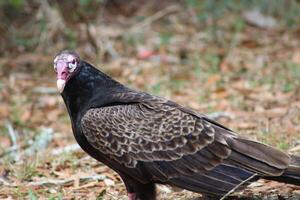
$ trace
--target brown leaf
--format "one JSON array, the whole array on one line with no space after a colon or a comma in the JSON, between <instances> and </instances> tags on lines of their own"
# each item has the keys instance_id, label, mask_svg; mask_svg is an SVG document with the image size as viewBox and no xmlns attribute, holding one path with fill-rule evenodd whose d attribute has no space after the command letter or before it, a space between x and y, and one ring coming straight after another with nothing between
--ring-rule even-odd
<instances>
[{"instance_id":1,"label":"brown leaf","mask_svg":"<svg viewBox=\"0 0 300 200\"><path fill-rule=\"evenodd\" d=\"M10 109L8 105L6 104L2 104L1 102L0 107L0 118L8 118L8 117L10 113Z\"/></svg>"},{"instance_id":2,"label":"brown leaf","mask_svg":"<svg viewBox=\"0 0 300 200\"><path fill-rule=\"evenodd\" d=\"M215 74L215 75L210 76L207 81L206 84L207 88L208 87L215 84L215 83L221 79L220 75L219 74Z\"/></svg>"},{"instance_id":3,"label":"brown leaf","mask_svg":"<svg viewBox=\"0 0 300 200\"><path fill-rule=\"evenodd\" d=\"M211 99L223 99L227 97L229 95L227 90L224 89L226 88L221 88L217 89L213 94L212 92Z\"/></svg>"}]
</instances>

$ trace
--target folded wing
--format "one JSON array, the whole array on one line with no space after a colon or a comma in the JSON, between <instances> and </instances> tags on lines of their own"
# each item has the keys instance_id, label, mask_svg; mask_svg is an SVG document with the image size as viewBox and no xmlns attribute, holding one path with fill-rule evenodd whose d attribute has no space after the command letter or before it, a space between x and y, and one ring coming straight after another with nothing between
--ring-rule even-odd
<instances>
[{"instance_id":1,"label":"folded wing","mask_svg":"<svg viewBox=\"0 0 300 200\"><path fill-rule=\"evenodd\" d=\"M224 192L228 191L240 182L248 178L255 173L264 176L280 176L288 166L290 161L289 156L269 146L253 141L242 138L230 130L224 127L200 114L180 106L172 102L145 94L138 93L135 97L131 92L126 99L126 94L120 94L117 98L121 103L99 108L93 108L87 111L81 121L82 130L86 137L93 147L125 167L132 168L143 168L146 176L153 180L170 183L182 187L196 191L197 186L199 191L206 190L211 187L217 189L214 185L223 184L225 188L218 188ZM230 175L225 169L233 169L234 173ZM203 186L203 179L207 179L207 188Z\"/></svg>"}]
</instances>

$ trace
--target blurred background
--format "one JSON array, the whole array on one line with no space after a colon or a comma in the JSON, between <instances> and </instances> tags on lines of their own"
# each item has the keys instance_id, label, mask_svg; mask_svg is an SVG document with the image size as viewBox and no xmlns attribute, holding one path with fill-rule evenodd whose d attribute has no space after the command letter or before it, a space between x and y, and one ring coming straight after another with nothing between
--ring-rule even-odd
<instances>
[{"instance_id":1,"label":"blurred background","mask_svg":"<svg viewBox=\"0 0 300 200\"><path fill-rule=\"evenodd\" d=\"M248 137L259 140L293 154L300 155L300 1L294 0L180 0L176 1L166 0L82 0L70 1L46 0L42 1L30 0L0 0L0 199L126 199L126 192L122 183L116 174L106 167L92 159L79 149L72 135L69 118L62 100L56 89L56 79L52 64L54 56L63 49L72 49L78 52L81 57L128 86L171 99L181 104L207 114L236 131ZM260 181L243 192L235 195L248 196L257 196L262 199L299 198L300 188L268 181ZM201 199L201 195L180 191L165 187L159 187L160 199Z\"/></svg>"}]
</instances>

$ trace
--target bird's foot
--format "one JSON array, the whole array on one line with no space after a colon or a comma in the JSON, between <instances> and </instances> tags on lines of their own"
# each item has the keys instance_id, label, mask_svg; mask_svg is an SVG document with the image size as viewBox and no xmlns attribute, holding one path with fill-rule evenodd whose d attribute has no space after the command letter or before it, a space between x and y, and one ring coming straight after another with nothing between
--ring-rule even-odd
<instances>
[{"instance_id":1,"label":"bird's foot","mask_svg":"<svg viewBox=\"0 0 300 200\"><path fill-rule=\"evenodd\" d=\"M134 193L128 193L128 199L131 200L137 200L136 194Z\"/></svg>"}]
</instances>

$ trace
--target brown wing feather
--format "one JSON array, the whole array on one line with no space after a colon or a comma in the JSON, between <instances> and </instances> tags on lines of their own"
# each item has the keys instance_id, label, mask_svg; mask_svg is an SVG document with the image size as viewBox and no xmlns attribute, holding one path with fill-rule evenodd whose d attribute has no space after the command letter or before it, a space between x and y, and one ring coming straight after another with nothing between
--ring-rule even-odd
<instances>
[{"instance_id":1,"label":"brown wing feather","mask_svg":"<svg viewBox=\"0 0 300 200\"><path fill-rule=\"evenodd\" d=\"M119 101L123 103L131 103L127 105L118 105L99 108L95 108L88 110L81 120L83 132L91 144L102 153L127 167L134 168L141 161L144 166L152 175L152 179L165 180L184 175L190 175L194 173L204 173L223 163L239 166L262 175L280 175L289 163L289 157L285 154L275 149L260 143L240 138L237 134L217 123L208 119L203 115L164 99L152 96L145 93L134 93L116 94Z\"/></svg>"},{"instance_id":2,"label":"brown wing feather","mask_svg":"<svg viewBox=\"0 0 300 200\"><path fill-rule=\"evenodd\" d=\"M82 129L88 140L94 147L103 153L110 155L119 162L131 167L135 167L138 161L171 161L176 160L185 155L189 155L195 153L214 141L214 131L208 123L192 115L185 113L174 107L167 105L154 105L139 103L141 104L122 105L107 107L91 109L86 113L82 119Z\"/></svg>"}]
</instances>

